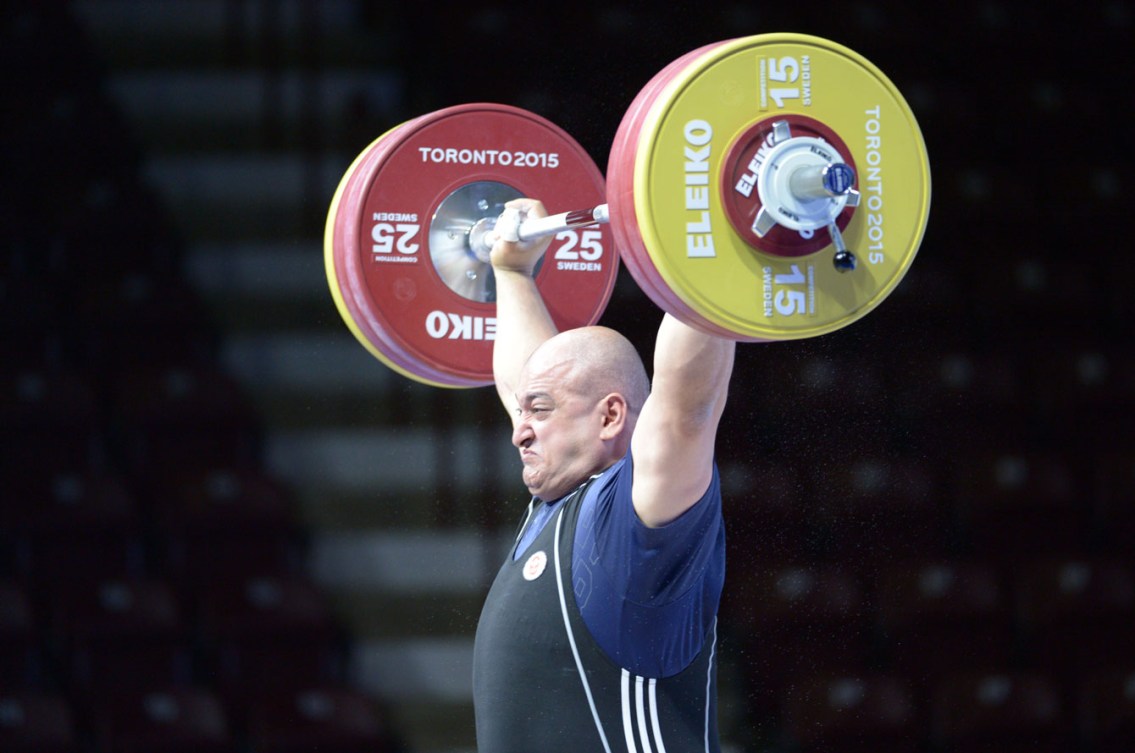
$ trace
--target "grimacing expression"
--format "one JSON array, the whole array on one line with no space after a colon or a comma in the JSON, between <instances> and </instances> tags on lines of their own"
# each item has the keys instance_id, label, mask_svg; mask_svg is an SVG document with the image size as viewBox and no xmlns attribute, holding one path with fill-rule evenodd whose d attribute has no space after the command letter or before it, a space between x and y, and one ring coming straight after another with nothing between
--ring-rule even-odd
<instances>
[{"instance_id":1,"label":"grimacing expression","mask_svg":"<svg viewBox=\"0 0 1135 753\"><path fill-rule=\"evenodd\" d=\"M601 469L600 454L603 448L599 436L602 423L602 398L586 398L574 388L577 382L573 361L539 358L527 365L518 384L517 396L519 413L512 437L513 444L519 449L523 465L522 478L532 495L549 502L562 497Z\"/></svg>"}]
</instances>

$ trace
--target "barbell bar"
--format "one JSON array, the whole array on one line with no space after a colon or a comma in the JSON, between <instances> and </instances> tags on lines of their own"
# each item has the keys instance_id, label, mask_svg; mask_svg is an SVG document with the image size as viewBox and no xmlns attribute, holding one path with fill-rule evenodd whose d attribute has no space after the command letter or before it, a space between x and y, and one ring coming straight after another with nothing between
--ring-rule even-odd
<instances>
[{"instance_id":1,"label":"barbell bar","mask_svg":"<svg viewBox=\"0 0 1135 753\"><path fill-rule=\"evenodd\" d=\"M825 162L795 167L787 176L788 194L799 204L828 204L829 200L845 196L853 207L858 204L859 193L854 190L855 171L844 162ZM540 218L525 219L516 229L514 241L529 241L571 229L610 222L609 205L602 204L590 209L568 211ZM498 238L494 229L496 221L485 217L471 227L468 237L470 250L484 261ZM832 219L828 218L823 224L829 233L836 251L833 261L835 268L843 273L855 268L855 257L845 246L840 232ZM779 220L762 206L752 225L753 232L762 237Z\"/></svg>"}]
</instances>

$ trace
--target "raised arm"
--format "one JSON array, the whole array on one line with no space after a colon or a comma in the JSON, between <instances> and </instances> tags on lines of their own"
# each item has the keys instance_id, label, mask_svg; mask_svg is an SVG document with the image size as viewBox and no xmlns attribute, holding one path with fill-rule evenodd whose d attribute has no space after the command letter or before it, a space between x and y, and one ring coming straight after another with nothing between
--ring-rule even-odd
<instances>
[{"instance_id":1,"label":"raised arm","mask_svg":"<svg viewBox=\"0 0 1135 753\"><path fill-rule=\"evenodd\" d=\"M493 368L495 385L499 396L514 425L517 419L515 389L521 369L538 346L556 334L557 330L535 284L533 270L550 243L551 237L525 243L519 243L501 239L496 242L491 253L496 285L497 324L493 353ZM530 199L517 199L506 204L506 210L497 224L497 232L505 237L525 217L543 217L547 214L542 202Z\"/></svg>"},{"instance_id":2,"label":"raised arm","mask_svg":"<svg viewBox=\"0 0 1135 753\"><path fill-rule=\"evenodd\" d=\"M648 526L657 527L673 521L700 499L711 481L716 431L725 407L735 352L735 342L707 335L666 314L659 329L654 354L654 372L651 393L643 408L632 438L632 451L635 465L632 497L638 517Z\"/></svg>"}]
</instances>

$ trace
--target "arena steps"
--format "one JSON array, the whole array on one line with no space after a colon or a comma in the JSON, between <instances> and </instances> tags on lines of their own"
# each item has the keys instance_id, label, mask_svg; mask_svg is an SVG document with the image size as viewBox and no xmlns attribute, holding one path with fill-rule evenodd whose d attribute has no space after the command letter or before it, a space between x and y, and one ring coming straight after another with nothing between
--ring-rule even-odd
<instances>
[{"instance_id":1,"label":"arena steps","mask_svg":"<svg viewBox=\"0 0 1135 753\"><path fill-rule=\"evenodd\" d=\"M290 60L313 57L337 69L373 65L377 57L393 47L380 37L387 29L382 19L390 14L367 14L365 4L354 0L279 0L275 2L230 2L226 0L164 0L160 4L141 0L79 0L71 5L99 44L103 59L111 69L135 72L171 68L189 72L208 71L243 63L265 69ZM317 27L321 33L313 39L304 33L305 28Z\"/></svg>"},{"instance_id":2,"label":"arena steps","mask_svg":"<svg viewBox=\"0 0 1135 753\"><path fill-rule=\"evenodd\" d=\"M423 753L470 753L474 747L471 681L472 636L499 542L479 537L487 476L515 478L515 455L509 452L505 416L491 429L474 429L467 419L485 412L486 391L447 391L443 406L428 388L394 374L364 350L344 325L329 294L323 264L323 225L332 193L356 153L402 116L403 80L389 62L381 24L362 29L365 5L349 0L274 3L274 35L266 36L263 16L273 4L197 0L156 4L135 0L94 0L74 3L106 65L109 91L145 148L143 174L163 198L186 243L184 271L222 330L220 361L249 390L265 422L265 470L291 488L310 539L309 574L324 590L351 636L349 679L385 706L411 749ZM315 41L302 35L305 7L317 14L320 34ZM440 439L435 426L441 409L449 413ZM509 524L525 502L510 500Z\"/></svg>"}]
</instances>

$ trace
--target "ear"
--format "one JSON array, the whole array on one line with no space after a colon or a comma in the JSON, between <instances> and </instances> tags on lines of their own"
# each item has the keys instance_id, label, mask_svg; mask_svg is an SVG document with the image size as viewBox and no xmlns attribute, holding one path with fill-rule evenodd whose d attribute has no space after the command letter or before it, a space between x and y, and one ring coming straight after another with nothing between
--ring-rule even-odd
<instances>
[{"instance_id":1,"label":"ear","mask_svg":"<svg viewBox=\"0 0 1135 753\"><path fill-rule=\"evenodd\" d=\"M610 393L603 398L600 405L601 414L600 416L601 422L600 439L609 440L617 437L628 427L629 408L625 398L620 393Z\"/></svg>"}]
</instances>

